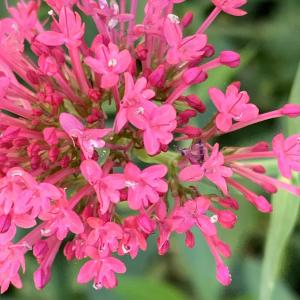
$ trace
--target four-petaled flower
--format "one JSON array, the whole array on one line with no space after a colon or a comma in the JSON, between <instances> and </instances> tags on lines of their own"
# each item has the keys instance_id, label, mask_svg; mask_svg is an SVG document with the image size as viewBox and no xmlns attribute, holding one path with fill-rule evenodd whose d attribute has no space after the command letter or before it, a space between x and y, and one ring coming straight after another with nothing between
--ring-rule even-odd
<instances>
[{"instance_id":1,"label":"four-petaled flower","mask_svg":"<svg viewBox=\"0 0 300 300\"><path fill-rule=\"evenodd\" d=\"M247 0L212 0L212 1L214 5L222 10L227 13L234 16L243 16L247 14L247 12L239 8L242 6L246 4L247 2Z\"/></svg>"}]
</instances>

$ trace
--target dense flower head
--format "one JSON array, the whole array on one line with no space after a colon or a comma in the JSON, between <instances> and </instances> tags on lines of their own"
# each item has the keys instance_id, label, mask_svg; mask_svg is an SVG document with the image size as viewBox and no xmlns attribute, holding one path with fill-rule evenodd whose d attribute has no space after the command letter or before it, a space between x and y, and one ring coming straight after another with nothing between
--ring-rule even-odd
<instances>
[{"instance_id":1,"label":"dense flower head","mask_svg":"<svg viewBox=\"0 0 300 300\"><path fill-rule=\"evenodd\" d=\"M203 236L215 260L216 278L222 285L229 285L232 281L229 269L224 260L231 256L230 246L220 239L218 233L220 228L233 229L237 221L236 212L239 208L239 201L232 196L235 190L262 213L272 212L272 206L266 197L252 190L244 180L257 184L262 193L275 193L281 188L300 197L300 188L269 176L265 167L256 160L263 158L276 159L282 176L291 178L293 172L300 172L300 134L285 138L280 132L273 140L271 148L265 141L252 145L231 148L215 141L220 136L268 119L284 116L294 118L300 115L300 105L288 104L271 112L260 113L258 107L251 103L248 93L242 90L240 82L233 82L226 88L210 87L207 94L217 110L209 122L201 128L190 121L206 112L206 105L197 95L189 93L189 88L207 80L211 70L220 67L237 68L240 63L240 54L226 49L217 53L205 31L222 11L236 17L244 15L245 0L212 0L212 11L193 35L186 35L185 30L193 20L192 12L181 18L173 13L173 7L185 0L148 0L144 9L144 18L139 25L136 17L139 0L126 1L128 5L120 5L117 1L95 0L46 0L44 4L37 0L20 0L15 7L6 5L10 16L0 20L0 278L1 293L5 292L11 284L18 288L23 287L19 271L25 271L25 255L31 250L39 265L33 276L36 288L41 289L50 281L52 265L63 244L66 260L85 260L77 277L78 284L92 282L95 289L114 288L117 284L117 275L127 272L121 257L127 255L134 259L142 251L147 251L148 237L157 234L157 251L160 256L172 250L171 237L176 234L184 235L186 247L195 247L195 233ZM90 17L98 31L90 45L85 40L87 28L84 20ZM38 17L41 5L48 5L48 15L45 20ZM200 186L203 182L211 186L213 192L208 193ZM186 148L179 147L182 141L186 141ZM18 231L25 233L21 240Z\"/></svg>"}]
</instances>

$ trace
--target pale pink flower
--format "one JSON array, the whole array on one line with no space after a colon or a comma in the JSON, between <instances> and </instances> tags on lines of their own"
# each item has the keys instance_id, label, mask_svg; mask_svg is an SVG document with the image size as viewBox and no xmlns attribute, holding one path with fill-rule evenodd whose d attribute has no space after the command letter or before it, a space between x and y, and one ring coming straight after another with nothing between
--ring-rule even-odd
<instances>
[{"instance_id":1,"label":"pale pink flower","mask_svg":"<svg viewBox=\"0 0 300 300\"><path fill-rule=\"evenodd\" d=\"M272 144L273 144L273 150L278 160L278 166L280 171L282 175L288 178L291 178L292 170L300 172L300 134L293 135L285 139L283 134L279 134L274 137Z\"/></svg>"},{"instance_id":2,"label":"pale pink flower","mask_svg":"<svg viewBox=\"0 0 300 300\"><path fill-rule=\"evenodd\" d=\"M132 163L128 163L124 169L124 176L125 184L128 189L128 204L131 209L137 210L150 205L158 202L160 195L166 193L168 190L168 185L163 178L167 174L168 170L166 166L162 165L154 165L142 170Z\"/></svg>"},{"instance_id":3,"label":"pale pink flower","mask_svg":"<svg viewBox=\"0 0 300 300\"><path fill-rule=\"evenodd\" d=\"M253 104L249 104L250 99L248 93L244 91L239 92L239 88L237 84L233 83L227 87L226 94L225 94L220 90L216 88L209 88L209 95L211 98L219 113L216 118L216 125L218 129L224 132L229 131L232 125L234 120L238 122L246 122L257 117L259 112L257 107Z\"/></svg>"},{"instance_id":4,"label":"pale pink flower","mask_svg":"<svg viewBox=\"0 0 300 300\"><path fill-rule=\"evenodd\" d=\"M89 159L93 157L95 148L102 148L105 146L105 142L102 138L108 134L112 130L108 129L86 129L82 123L74 116L71 114L65 113L61 113L59 119L59 121L62 128L70 137L72 139L77 138L80 147L86 159Z\"/></svg>"},{"instance_id":5,"label":"pale pink flower","mask_svg":"<svg viewBox=\"0 0 300 300\"><path fill-rule=\"evenodd\" d=\"M101 208L100 210L102 214L106 213L108 211L110 204L117 204L120 200L120 190L125 187L125 180L121 174L110 174L108 175L104 174L101 168L98 163L92 160L86 160L81 163L80 168L83 175L88 182L92 185L95 190Z\"/></svg>"},{"instance_id":6,"label":"pale pink flower","mask_svg":"<svg viewBox=\"0 0 300 300\"><path fill-rule=\"evenodd\" d=\"M228 167L224 166L224 158L223 154L219 150L219 145L215 144L213 148L210 156L202 165L196 164L187 167L181 170L179 174L179 178L183 181L192 182L196 181L200 181L204 177L205 177L214 183L218 187L219 187L226 196L228 193L226 181L226 178L232 176L232 170Z\"/></svg>"},{"instance_id":7,"label":"pale pink flower","mask_svg":"<svg viewBox=\"0 0 300 300\"><path fill-rule=\"evenodd\" d=\"M115 44L111 43L108 46L108 47L102 44L97 47L95 51L96 59L90 56L85 59L85 63L90 66L93 71L99 74L102 74L101 83L101 88L107 89L117 85L119 81L120 74L128 70L128 68L131 62L131 56L128 50L119 51L119 48Z\"/></svg>"}]
</instances>

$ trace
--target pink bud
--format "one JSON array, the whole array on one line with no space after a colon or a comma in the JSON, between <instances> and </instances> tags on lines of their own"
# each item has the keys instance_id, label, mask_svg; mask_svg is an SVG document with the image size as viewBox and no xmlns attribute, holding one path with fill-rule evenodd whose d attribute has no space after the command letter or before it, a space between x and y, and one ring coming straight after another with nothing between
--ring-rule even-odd
<instances>
[{"instance_id":1,"label":"pink bud","mask_svg":"<svg viewBox=\"0 0 300 300\"><path fill-rule=\"evenodd\" d=\"M200 128L194 127L187 125L189 126L186 126L182 128L177 128L176 131L177 133L181 133L187 135L189 137L197 137L201 136L202 132L202 130Z\"/></svg>"},{"instance_id":2,"label":"pink bud","mask_svg":"<svg viewBox=\"0 0 300 300\"><path fill-rule=\"evenodd\" d=\"M256 144L256 145L252 147L251 151L253 152L257 152L268 151L269 149L269 144L267 142L263 141Z\"/></svg>"},{"instance_id":3,"label":"pink bud","mask_svg":"<svg viewBox=\"0 0 300 300\"><path fill-rule=\"evenodd\" d=\"M101 94L99 90L95 88L91 88L93 89L89 89L88 93L88 97L94 102L100 101L99 100L101 96Z\"/></svg>"},{"instance_id":4,"label":"pink bud","mask_svg":"<svg viewBox=\"0 0 300 300\"><path fill-rule=\"evenodd\" d=\"M287 104L282 107L281 112L283 115L287 115L288 117L293 118L300 116L300 105L298 104Z\"/></svg>"},{"instance_id":5,"label":"pink bud","mask_svg":"<svg viewBox=\"0 0 300 300\"><path fill-rule=\"evenodd\" d=\"M73 241L68 241L70 242L67 242L64 248L64 254L67 260L70 261L75 258L75 246Z\"/></svg>"},{"instance_id":6,"label":"pink bud","mask_svg":"<svg viewBox=\"0 0 300 300\"><path fill-rule=\"evenodd\" d=\"M169 241L167 240L162 244L161 245L158 241L158 254L160 255L164 255L169 251L170 245Z\"/></svg>"},{"instance_id":7,"label":"pink bud","mask_svg":"<svg viewBox=\"0 0 300 300\"><path fill-rule=\"evenodd\" d=\"M193 110L189 109L179 113L178 115L178 119L177 124L178 126L181 125L187 124L191 118L195 117L198 114Z\"/></svg>"},{"instance_id":8,"label":"pink bud","mask_svg":"<svg viewBox=\"0 0 300 300\"><path fill-rule=\"evenodd\" d=\"M218 211L218 221L221 225L221 226L225 228L230 229L234 227L237 220L237 216L232 212L228 210Z\"/></svg>"},{"instance_id":9,"label":"pink bud","mask_svg":"<svg viewBox=\"0 0 300 300\"><path fill-rule=\"evenodd\" d=\"M154 221L150 219L148 215L144 214L142 214L137 217L137 222L142 231L149 235L155 231L155 229L156 225Z\"/></svg>"},{"instance_id":10,"label":"pink bud","mask_svg":"<svg viewBox=\"0 0 300 300\"><path fill-rule=\"evenodd\" d=\"M200 83L206 80L207 78L207 73L202 70L201 67L194 67L189 69L188 69L183 73L182 78L184 82L188 85L191 85Z\"/></svg>"},{"instance_id":11,"label":"pink bud","mask_svg":"<svg viewBox=\"0 0 300 300\"><path fill-rule=\"evenodd\" d=\"M229 67L232 68L238 67L240 64L240 56L237 52L231 51L222 51L220 55L220 63Z\"/></svg>"},{"instance_id":12,"label":"pink bud","mask_svg":"<svg viewBox=\"0 0 300 300\"><path fill-rule=\"evenodd\" d=\"M204 49L205 52L204 55L206 58L212 57L215 53L215 49L213 45L209 44L207 44Z\"/></svg>"},{"instance_id":13,"label":"pink bud","mask_svg":"<svg viewBox=\"0 0 300 300\"><path fill-rule=\"evenodd\" d=\"M59 68L56 61L54 57L50 56L42 55L39 58L38 63L40 71L44 74L48 76L53 76L58 72Z\"/></svg>"},{"instance_id":14,"label":"pink bud","mask_svg":"<svg viewBox=\"0 0 300 300\"><path fill-rule=\"evenodd\" d=\"M66 155L67 156L64 156L60 162L60 164L62 168L67 168L69 165L71 161L71 158L70 157Z\"/></svg>"},{"instance_id":15,"label":"pink bud","mask_svg":"<svg viewBox=\"0 0 300 300\"><path fill-rule=\"evenodd\" d=\"M264 166L260 165L253 165L255 166L251 166L251 168L254 172L262 174L266 173L266 170Z\"/></svg>"},{"instance_id":16,"label":"pink bud","mask_svg":"<svg viewBox=\"0 0 300 300\"><path fill-rule=\"evenodd\" d=\"M188 12L186 13L185 13L180 23L183 28L186 28L187 27L192 23L194 16L192 12Z\"/></svg>"},{"instance_id":17,"label":"pink bud","mask_svg":"<svg viewBox=\"0 0 300 300\"><path fill-rule=\"evenodd\" d=\"M50 145L56 145L58 143L58 139L55 127L48 127L43 130L43 135L45 142L46 142Z\"/></svg>"},{"instance_id":18,"label":"pink bud","mask_svg":"<svg viewBox=\"0 0 300 300\"><path fill-rule=\"evenodd\" d=\"M143 44L139 44L136 49L136 53L139 59L142 61L146 60L148 52L148 51L144 46Z\"/></svg>"},{"instance_id":19,"label":"pink bud","mask_svg":"<svg viewBox=\"0 0 300 300\"><path fill-rule=\"evenodd\" d=\"M39 289L43 289L47 284L50 281L51 277L51 272L50 268L45 268L41 267L34 272L34 283L36 288Z\"/></svg>"},{"instance_id":20,"label":"pink bud","mask_svg":"<svg viewBox=\"0 0 300 300\"><path fill-rule=\"evenodd\" d=\"M263 189L268 193L276 193L278 190L273 184L266 182L265 181L262 185Z\"/></svg>"},{"instance_id":21,"label":"pink bud","mask_svg":"<svg viewBox=\"0 0 300 300\"><path fill-rule=\"evenodd\" d=\"M47 253L49 249L48 244L45 240L39 240L33 247L33 254L36 258L39 263L43 260Z\"/></svg>"},{"instance_id":22,"label":"pink bud","mask_svg":"<svg viewBox=\"0 0 300 300\"><path fill-rule=\"evenodd\" d=\"M204 103L202 101L197 95L193 94L186 96L184 99L188 104L190 106L194 109L198 111L200 113L204 113L206 111L206 107Z\"/></svg>"},{"instance_id":23,"label":"pink bud","mask_svg":"<svg viewBox=\"0 0 300 300\"><path fill-rule=\"evenodd\" d=\"M231 256L231 250L229 245L220 240L218 240L217 242L216 240L216 244L215 242L218 252L220 252L223 257L228 258Z\"/></svg>"},{"instance_id":24,"label":"pink bud","mask_svg":"<svg viewBox=\"0 0 300 300\"><path fill-rule=\"evenodd\" d=\"M185 245L189 248L194 248L195 244L195 239L194 235L191 231L187 231L185 235Z\"/></svg>"},{"instance_id":25,"label":"pink bud","mask_svg":"<svg viewBox=\"0 0 300 300\"><path fill-rule=\"evenodd\" d=\"M8 231L11 225L11 217L8 215L1 215L0 218L0 234L5 233Z\"/></svg>"},{"instance_id":26,"label":"pink bud","mask_svg":"<svg viewBox=\"0 0 300 300\"><path fill-rule=\"evenodd\" d=\"M268 202L266 198L262 196L258 196L258 197L253 198L253 203L257 208L260 212L266 213L270 213L272 210L272 205Z\"/></svg>"},{"instance_id":27,"label":"pink bud","mask_svg":"<svg viewBox=\"0 0 300 300\"><path fill-rule=\"evenodd\" d=\"M57 146L53 145L48 152L48 156L50 161L53 162L55 162L56 161L58 157L60 152L59 153L59 148Z\"/></svg>"},{"instance_id":28,"label":"pink bud","mask_svg":"<svg viewBox=\"0 0 300 300\"><path fill-rule=\"evenodd\" d=\"M161 87L164 85L166 74L165 66L164 65L160 65L149 75L148 80L151 85L157 87Z\"/></svg>"},{"instance_id":29,"label":"pink bud","mask_svg":"<svg viewBox=\"0 0 300 300\"><path fill-rule=\"evenodd\" d=\"M219 199L219 204L226 208L230 208L236 210L240 209L239 208L239 205L237 201L237 200L234 199L230 197L226 197L228 198Z\"/></svg>"},{"instance_id":30,"label":"pink bud","mask_svg":"<svg viewBox=\"0 0 300 300\"><path fill-rule=\"evenodd\" d=\"M231 284L232 278L231 280L231 275L229 271L229 269L226 265L222 264L218 264L216 270L216 277L217 279L222 285L227 286Z\"/></svg>"}]
</instances>

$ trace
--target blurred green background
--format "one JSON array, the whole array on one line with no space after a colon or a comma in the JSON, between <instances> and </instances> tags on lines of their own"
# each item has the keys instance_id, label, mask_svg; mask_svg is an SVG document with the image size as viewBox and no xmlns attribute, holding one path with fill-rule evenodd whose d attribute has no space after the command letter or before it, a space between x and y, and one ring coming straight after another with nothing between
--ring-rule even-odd
<instances>
[{"instance_id":1,"label":"blurred green background","mask_svg":"<svg viewBox=\"0 0 300 300\"><path fill-rule=\"evenodd\" d=\"M297 211L299 199L292 199L283 192L276 199L276 208L270 228L270 217L256 212L254 208L242 201L238 224L235 229L221 233L221 237L232 245L233 254L229 262L232 272L233 284L225 289L216 282L214 261L200 235L196 232L197 240L196 247L192 250L186 249L182 238L173 237L171 250L164 258L157 255L155 242L156 236L151 239L146 253L141 253L136 260L125 259L129 271L120 277L120 284L117 289L110 291L94 291L91 285L81 286L76 283L76 276L81 264L77 262L67 263L62 256L58 257L53 268L52 281L43 291L35 291L32 281L32 273L37 265L33 258L29 257L27 263L27 271L24 277L24 288L19 291L12 289L0 298L8 300L19 299L47 300L76 299L93 300L97 299L112 300L244 300L293 300L300 299L300 230ZM242 56L242 66L236 70L222 69L212 72L208 82L193 89L198 94L207 102L207 88L214 85L224 89L230 81L242 80L242 88L248 90L254 102L264 111L274 109L288 101L300 58L300 0L249 0L246 8L249 14L241 19L223 14L208 31L210 42L215 45L217 50L230 49L240 52ZM252 144L263 139L270 141L275 134L283 129L287 130L300 128L300 123L275 120L222 137L222 145L243 145ZM185 4L177 5L176 12L181 17L188 9L196 15L193 24L189 30L191 34L212 8L208 0L187 0ZM300 101L300 75L294 86L293 101ZM0 15L5 16L4 1L0 0ZM95 32L90 28L87 39L91 40ZM263 263L266 240L269 246ZM286 246L285 242L294 226L294 230ZM267 293L274 287L272 297ZM272 167L272 172L276 177L276 168ZM140 0L141 7L146 1ZM274 281L278 272L278 280ZM203 122L204 115L199 122Z\"/></svg>"}]
</instances>

